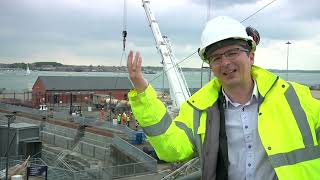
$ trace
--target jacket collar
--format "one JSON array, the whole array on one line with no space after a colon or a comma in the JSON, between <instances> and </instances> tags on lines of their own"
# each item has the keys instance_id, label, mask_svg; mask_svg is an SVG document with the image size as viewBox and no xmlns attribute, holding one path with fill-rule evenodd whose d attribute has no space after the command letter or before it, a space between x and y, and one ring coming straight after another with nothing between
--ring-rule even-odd
<instances>
[{"instance_id":1,"label":"jacket collar","mask_svg":"<svg viewBox=\"0 0 320 180\"><path fill-rule=\"evenodd\" d=\"M248 102L245 103L247 104L242 104L235 102L232 101L225 92L223 87L222 90L221 90L226 102L225 105L227 110L228 108L228 106L231 105L234 107L239 107L240 105L240 107L248 105L252 103L253 102L258 100L259 94L257 87L256 81L255 80L253 81L254 85L253 90L250 98Z\"/></svg>"},{"instance_id":2,"label":"jacket collar","mask_svg":"<svg viewBox=\"0 0 320 180\"><path fill-rule=\"evenodd\" d=\"M221 85L220 81L216 78L214 78L202 88L199 90L189 98L188 103L195 108L199 110L204 110L212 106L217 100L221 89ZM251 74L254 80L256 81L259 93L263 98L271 88L276 80L277 80L277 76L274 74L268 71L257 66L253 65L251 70Z\"/></svg>"}]
</instances>

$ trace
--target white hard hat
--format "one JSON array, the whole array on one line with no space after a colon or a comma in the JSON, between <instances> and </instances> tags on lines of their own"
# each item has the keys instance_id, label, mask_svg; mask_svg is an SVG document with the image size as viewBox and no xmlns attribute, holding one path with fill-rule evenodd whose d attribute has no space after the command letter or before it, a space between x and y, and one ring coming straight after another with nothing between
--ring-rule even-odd
<instances>
[{"instance_id":1,"label":"white hard hat","mask_svg":"<svg viewBox=\"0 0 320 180\"><path fill-rule=\"evenodd\" d=\"M223 40L230 39L235 39L244 40L251 43L249 43L252 49L255 50L255 45L252 38L251 37L247 35L246 28L238 21L229 17L225 16L219 16L209 21L208 21L202 33L201 40L201 46L198 51L200 58L206 62L207 62L206 56L205 53L207 47L213 44Z\"/></svg>"}]
</instances>

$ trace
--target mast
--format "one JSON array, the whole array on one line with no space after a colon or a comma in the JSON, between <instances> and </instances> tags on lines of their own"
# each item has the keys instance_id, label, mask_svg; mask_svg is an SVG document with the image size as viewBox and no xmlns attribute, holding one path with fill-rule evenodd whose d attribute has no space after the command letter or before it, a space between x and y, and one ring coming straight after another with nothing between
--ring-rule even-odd
<instances>
[{"instance_id":1,"label":"mast","mask_svg":"<svg viewBox=\"0 0 320 180\"><path fill-rule=\"evenodd\" d=\"M27 68L25 74L26 75L30 75L30 73L31 73L28 65L27 63Z\"/></svg>"},{"instance_id":2,"label":"mast","mask_svg":"<svg viewBox=\"0 0 320 180\"><path fill-rule=\"evenodd\" d=\"M161 34L158 23L157 23L155 18L149 7L150 0L142 0L143 5L150 26L156 43L156 47L162 58L162 62L168 81L170 89L170 94L171 98L176 106L180 107L180 105L184 102L190 97L190 93L187 84L183 75L181 69L176 63L176 59L173 54L170 44L167 38Z\"/></svg>"}]
</instances>

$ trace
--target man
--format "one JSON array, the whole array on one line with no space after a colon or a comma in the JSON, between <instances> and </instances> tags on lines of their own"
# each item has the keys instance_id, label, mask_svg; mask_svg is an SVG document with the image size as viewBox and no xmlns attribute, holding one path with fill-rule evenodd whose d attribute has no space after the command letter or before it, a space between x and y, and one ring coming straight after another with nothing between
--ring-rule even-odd
<instances>
[{"instance_id":1,"label":"man","mask_svg":"<svg viewBox=\"0 0 320 180\"><path fill-rule=\"evenodd\" d=\"M218 17L208 22L202 34L202 45L199 51L200 58L209 64L216 77L197 92L191 96L189 100L181 105L179 114L173 121L168 115L165 107L162 102L158 99L154 90L143 77L141 70L142 59L139 52L133 58L133 51L128 54L128 69L131 80L135 88L128 94L132 110L160 159L170 162L187 160L199 155L202 179L258 179L318 179L320 175L320 102L311 96L309 88L293 82L287 82L272 73L254 65L254 52L257 44L247 35L246 28L239 22L228 17Z\"/></svg>"},{"instance_id":2,"label":"man","mask_svg":"<svg viewBox=\"0 0 320 180\"><path fill-rule=\"evenodd\" d=\"M99 117L101 121L104 120L105 116L104 108L101 108L99 113Z\"/></svg>"},{"instance_id":3,"label":"man","mask_svg":"<svg viewBox=\"0 0 320 180\"><path fill-rule=\"evenodd\" d=\"M129 112L129 115L126 116L126 119L127 127L130 127L130 115L129 117L130 114Z\"/></svg>"},{"instance_id":4,"label":"man","mask_svg":"<svg viewBox=\"0 0 320 180\"><path fill-rule=\"evenodd\" d=\"M121 117L122 123L124 125L126 125L126 121L127 117L126 119L127 116L125 112L124 111Z\"/></svg>"},{"instance_id":5,"label":"man","mask_svg":"<svg viewBox=\"0 0 320 180\"><path fill-rule=\"evenodd\" d=\"M121 124L121 114L118 114L117 119L118 124Z\"/></svg>"}]
</instances>

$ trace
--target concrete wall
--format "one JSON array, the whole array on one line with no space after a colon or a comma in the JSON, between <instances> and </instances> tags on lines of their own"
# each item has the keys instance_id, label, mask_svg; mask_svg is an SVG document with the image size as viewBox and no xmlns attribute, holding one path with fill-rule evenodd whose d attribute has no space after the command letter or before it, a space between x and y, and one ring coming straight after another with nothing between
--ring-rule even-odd
<instances>
[{"instance_id":1,"label":"concrete wall","mask_svg":"<svg viewBox=\"0 0 320 180\"><path fill-rule=\"evenodd\" d=\"M46 123L45 127L43 129L44 131L49 132L55 134L56 134L67 137L74 138L77 132L77 129L74 129L61 126L57 126L52 124Z\"/></svg>"},{"instance_id":2,"label":"concrete wall","mask_svg":"<svg viewBox=\"0 0 320 180\"><path fill-rule=\"evenodd\" d=\"M156 163L156 160L150 156L145 153L141 150L134 146L128 143L120 138L116 136L113 139L113 143L112 145L116 148L132 157L137 161L135 162L150 162L155 161Z\"/></svg>"},{"instance_id":3,"label":"concrete wall","mask_svg":"<svg viewBox=\"0 0 320 180\"><path fill-rule=\"evenodd\" d=\"M102 161L108 161L110 157L110 148L102 147L91 144L86 142L80 141L78 145L75 149L75 151L84 155L98 159Z\"/></svg>"},{"instance_id":4,"label":"concrete wall","mask_svg":"<svg viewBox=\"0 0 320 180\"><path fill-rule=\"evenodd\" d=\"M73 138L68 137L59 135L52 133L44 131L41 131L40 134L41 140L49 144L50 144L66 149L70 149L71 147L72 141L73 143Z\"/></svg>"},{"instance_id":5,"label":"concrete wall","mask_svg":"<svg viewBox=\"0 0 320 180\"><path fill-rule=\"evenodd\" d=\"M10 105L11 104L0 103L0 108L3 109L10 111L24 112L28 114L31 114L29 113L39 116L46 117L52 112L46 111L42 111L37 108L39 107L36 107L36 109L20 106ZM55 111L56 112L53 112L53 118L62 120L66 120L70 117L69 116L68 112L64 111L59 112Z\"/></svg>"},{"instance_id":6,"label":"concrete wall","mask_svg":"<svg viewBox=\"0 0 320 180\"><path fill-rule=\"evenodd\" d=\"M61 147L65 149L70 149L71 147L71 145L73 141L73 139L71 138L59 135L55 135L55 138L54 145Z\"/></svg>"},{"instance_id":7,"label":"concrete wall","mask_svg":"<svg viewBox=\"0 0 320 180\"><path fill-rule=\"evenodd\" d=\"M82 141L80 141L78 145L74 150L84 155L98 159L103 161L107 161L109 159L110 153L110 148L97 146L97 145L92 144ZM71 138L55 134L43 131L41 131L41 140L49 144L50 144L67 149L70 149L73 141L73 139Z\"/></svg>"},{"instance_id":8,"label":"concrete wall","mask_svg":"<svg viewBox=\"0 0 320 180\"><path fill-rule=\"evenodd\" d=\"M95 134L89 132L85 132L85 134L82 141L89 143L94 144L98 146L105 147L109 147L112 142L112 139L113 138L104 136Z\"/></svg>"},{"instance_id":9,"label":"concrete wall","mask_svg":"<svg viewBox=\"0 0 320 180\"><path fill-rule=\"evenodd\" d=\"M44 131L40 131L40 137L41 141L45 142L45 143L54 145L55 139L55 134L48 132Z\"/></svg>"},{"instance_id":10,"label":"concrete wall","mask_svg":"<svg viewBox=\"0 0 320 180\"><path fill-rule=\"evenodd\" d=\"M110 170L112 173L114 178L133 176L149 173L155 173L157 169L157 163L156 161L144 162L136 162L135 157L132 157L124 152L120 151L120 150L113 146L110 147L111 151L110 161L112 164L111 168L110 166Z\"/></svg>"},{"instance_id":11,"label":"concrete wall","mask_svg":"<svg viewBox=\"0 0 320 180\"><path fill-rule=\"evenodd\" d=\"M110 162L113 163L112 171L114 177L122 177L134 174L138 174L153 173L157 171L157 161L139 149L116 136L113 139L113 143L111 147L110 145L111 152L110 159L111 157Z\"/></svg>"},{"instance_id":12,"label":"concrete wall","mask_svg":"<svg viewBox=\"0 0 320 180\"><path fill-rule=\"evenodd\" d=\"M4 157L6 152L7 152L7 146L8 132L7 127L0 127L0 143L1 141L0 150L0 157ZM12 129L10 129L9 140L11 140L11 138L13 142L10 148L9 152L9 156L18 156L17 143L17 137L15 135L16 131ZM12 139L13 137L14 139Z\"/></svg>"}]
</instances>

